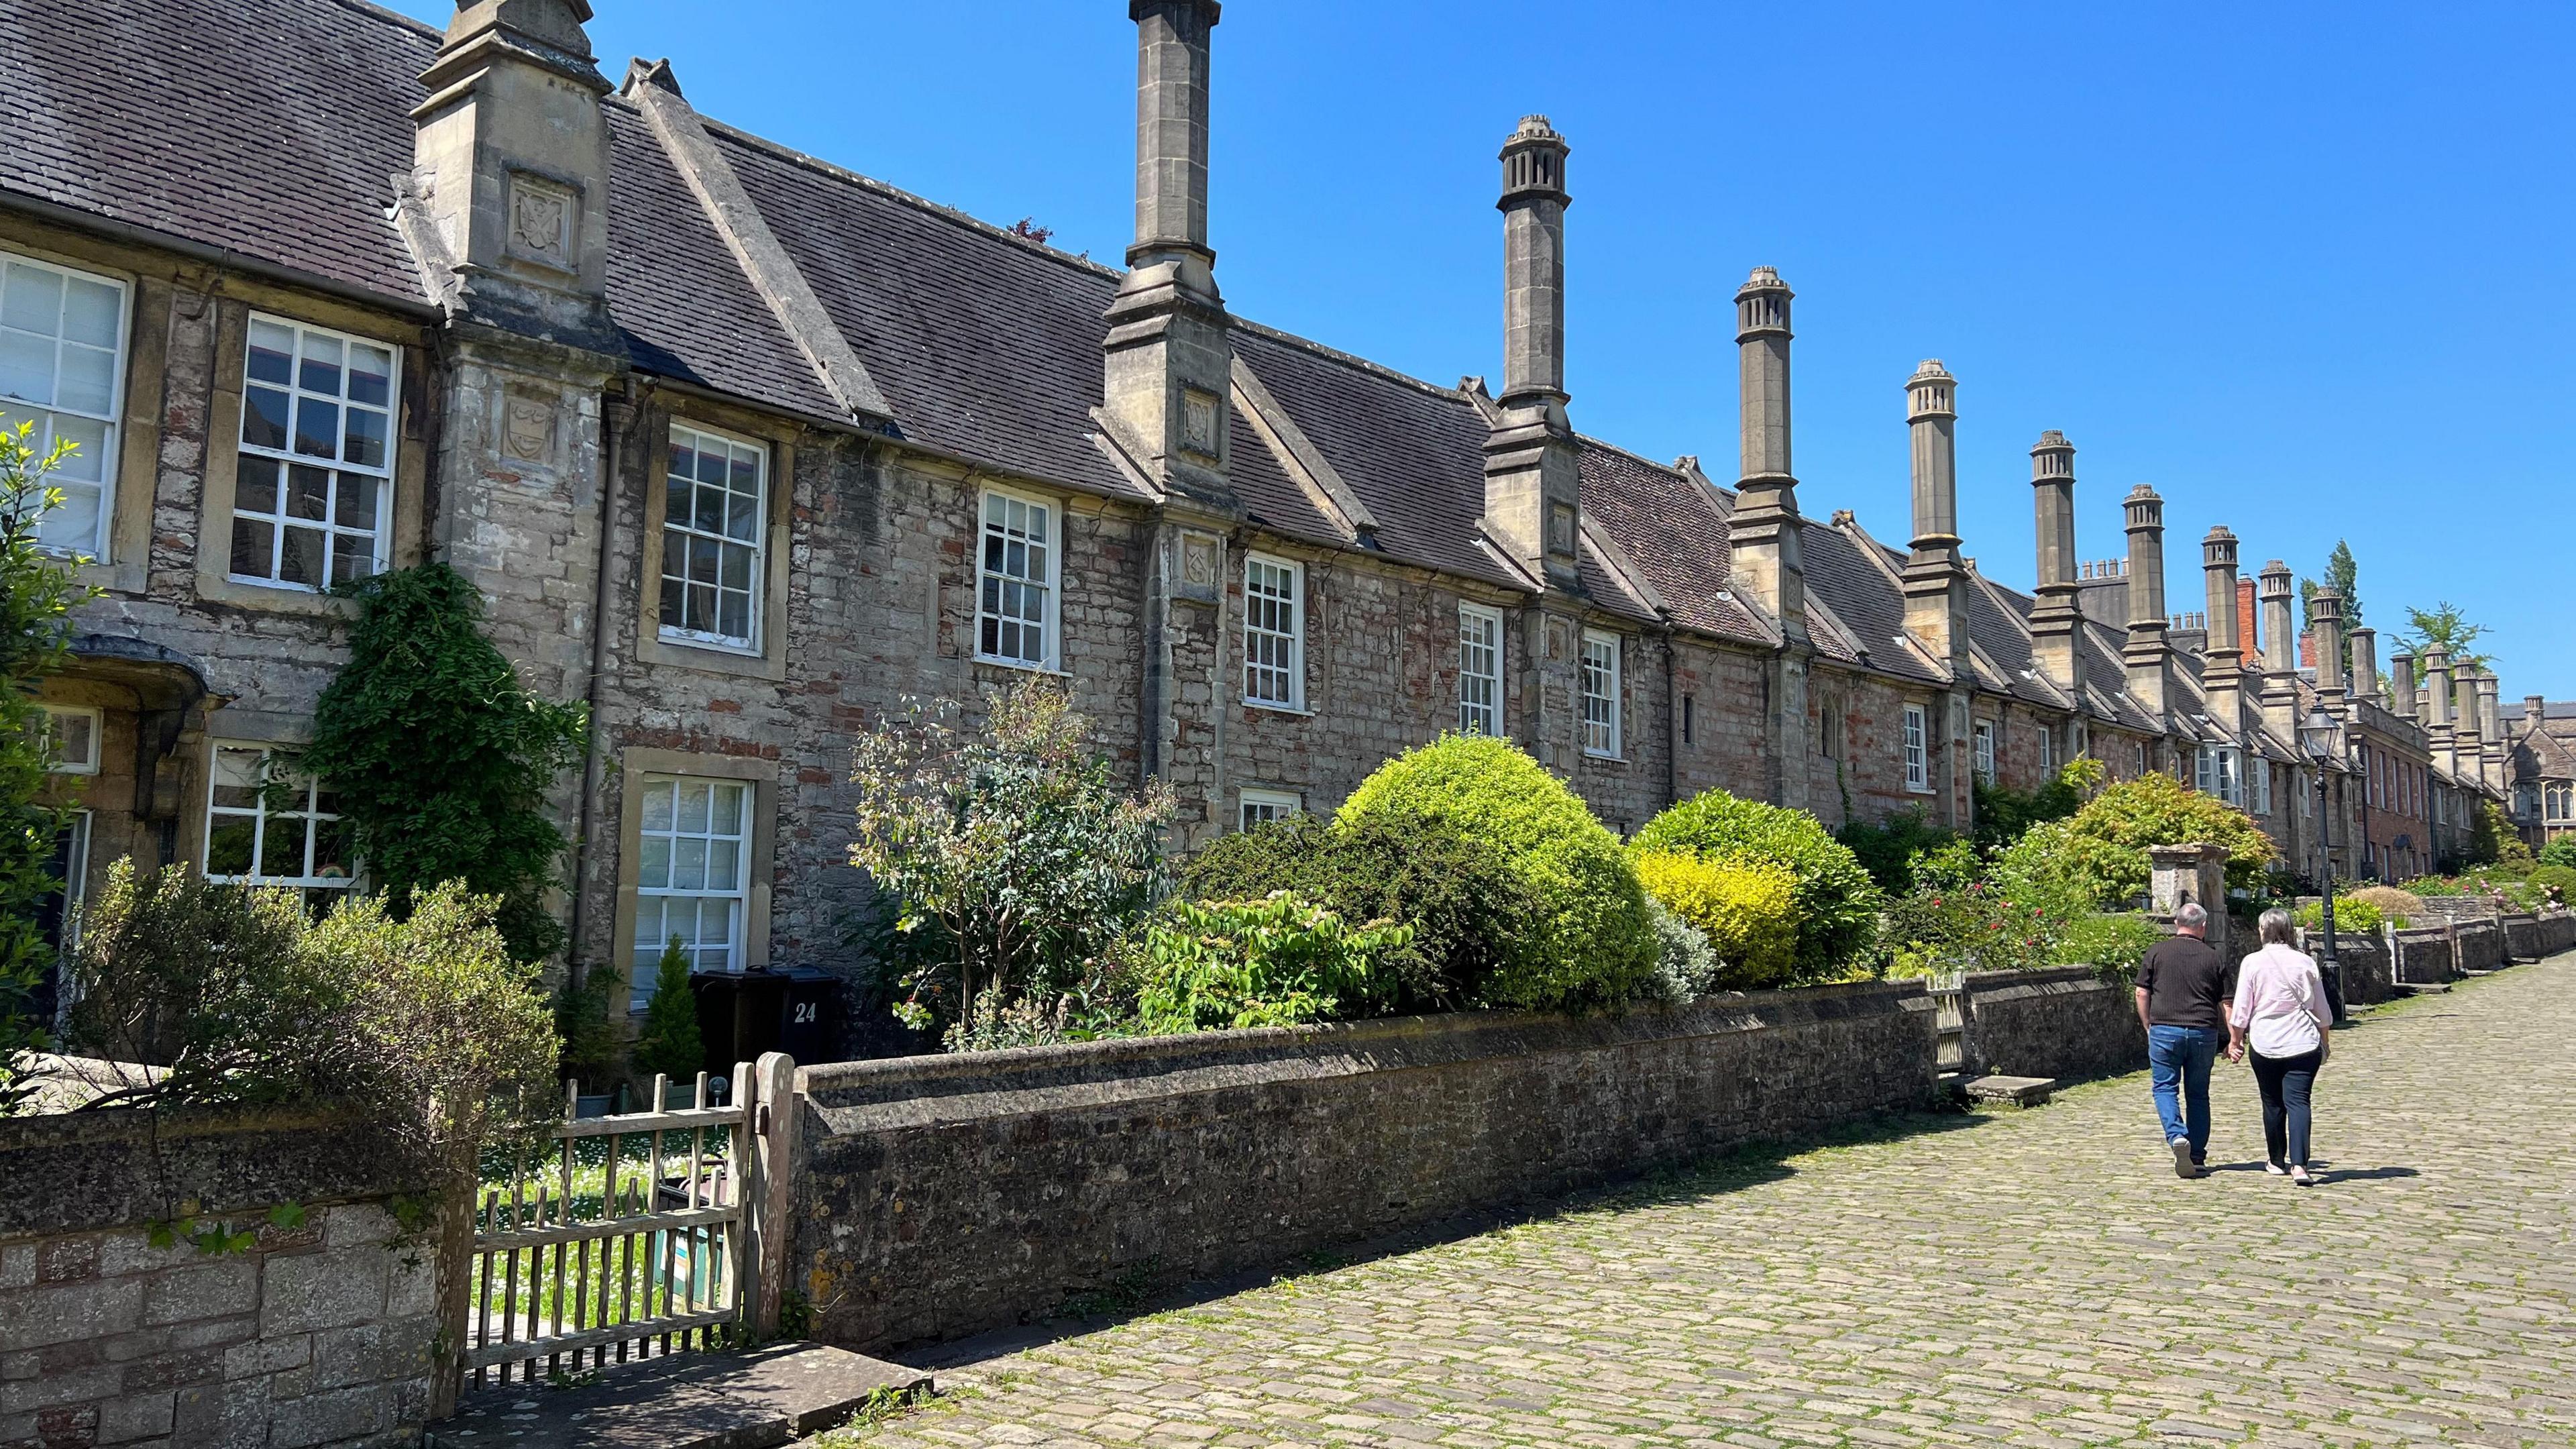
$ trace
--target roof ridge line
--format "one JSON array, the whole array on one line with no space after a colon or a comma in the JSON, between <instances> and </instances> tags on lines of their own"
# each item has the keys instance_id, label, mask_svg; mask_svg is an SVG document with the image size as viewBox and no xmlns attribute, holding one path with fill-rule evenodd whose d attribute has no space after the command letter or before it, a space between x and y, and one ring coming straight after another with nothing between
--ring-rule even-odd
<instances>
[{"instance_id":1,"label":"roof ridge line","mask_svg":"<svg viewBox=\"0 0 2576 1449\"><path fill-rule=\"evenodd\" d=\"M1278 342L1305 350L1323 358L1367 371L1449 401L1458 401L1464 396L1458 387L1430 382L1368 358L1341 350L1307 337L1229 312L1228 317L1232 326Z\"/></svg>"},{"instance_id":2,"label":"roof ridge line","mask_svg":"<svg viewBox=\"0 0 2576 1449\"><path fill-rule=\"evenodd\" d=\"M1601 437L1576 430L1575 435L1579 442L1598 446L1618 454L1653 470L1687 482L1689 476L1669 463L1658 462L1632 449Z\"/></svg>"},{"instance_id":3,"label":"roof ridge line","mask_svg":"<svg viewBox=\"0 0 2576 1449\"><path fill-rule=\"evenodd\" d=\"M331 0L343 8L367 14L379 19L390 20L427 37L443 39L445 33L440 27L368 0Z\"/></svg>"},{"instance_id":4,"label":"roof ridge line","mask_svg":"<svg viewBox=\"0 0 2576 1449\"><path fill-rule=\"evenodd\" d=\"M1055 247L907 190L699 112L701 122L707 129L793 164L876 193L976 231L1023 246L1052 262L1114 280L1124 277L1124 270Z\"/></svg>"}]
</instances>

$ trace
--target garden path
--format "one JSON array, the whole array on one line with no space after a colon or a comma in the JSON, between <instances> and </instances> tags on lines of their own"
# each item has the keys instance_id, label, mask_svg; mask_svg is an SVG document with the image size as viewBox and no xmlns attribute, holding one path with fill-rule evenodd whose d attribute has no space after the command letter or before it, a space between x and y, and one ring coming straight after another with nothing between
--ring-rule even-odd
<instances>
[{"instance_id":1,"label":"garden path","mask_svg":"<svg viewBox=\"0 0 2576 1449\"><path fill-rule=\"evenodd\" d=\"M1555 1217L1281 1281L940 1372L957 1397L831 1442L908 1449L930 1446L2067 1445L2155 1443L2570 1445L2576 1430L2576 954L2375 1012L2343 1034L2318 1091L2326 1185L2304 1192L2260 1171L2260 1122L2250 1073L2220 1064L2214 1175L2181 1182L2159 1145L2143 1076L2081 1086L2038 1111L1922 1120L1838 1146L1756 1157L1569 1205Z\"/></svg>"}]
</instances>

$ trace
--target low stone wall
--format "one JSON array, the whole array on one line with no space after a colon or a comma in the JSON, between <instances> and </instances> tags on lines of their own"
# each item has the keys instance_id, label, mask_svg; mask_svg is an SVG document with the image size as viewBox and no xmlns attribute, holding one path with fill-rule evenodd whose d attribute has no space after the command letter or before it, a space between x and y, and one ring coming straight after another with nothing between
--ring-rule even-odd
<instances>
[{"instance_id":1,"label":"low stone wall","mask_svg":"<svg viewBox=\"0 0 2576 1449\"><path fill-rule=\"evenodd\" d=\"M800 1070L802 1151L791 1282L811 1300L817 1337L860 1351L955 1337L1053 1311L1070 1295L1135 1276L1182 1281L1278 1264L1302 1252L1697 1157L1751 1140L1799 1135L1844 1119L1925 1102L1933 1072L1935 1019L1920 983L1885 983L1717 998L1692 1005L1577 1018L1481 1013L828 1065Z\"/></svg>"},{"instance_id":2,"label":"low stone wall","mask_svg":"<svg viewBox=\"0 0 2576 1449\"><path fill-rule=\"evenodd\" d=\"M2347 1005L2373 1005L2392 1000L2395 994L2393 965L2385 938L2377 933L2338 932L2337 948L2344 998ZM2313 952L2322 948L2322 932L2308 935L2307 946Z\"/></svg>"},{"instance_id":3,"label":"low stone wall","mask_svg":"<svg viewBox=\"0 0 2576 1449\"><path fill-rule=\"evenodd\" d=\"M2456 958L2450 933L2445 926L2407 928L2393 933L2397 951L2396 982L2409 985L2438 985L2452 980L2456 974Z\"/></svg>"},{"instance_id":4,"label":"low stone wall","mask_svg":"<svg viewBox=\"0 0 2576 1449\"><path fill-rule=\"evenodd\" d=\"M1999 1074L2071 1080L2124 1073L2147 1066L2146 1038L2138 1019L2132 985L2104 979L2088 967L2039 971L1974 973L1963 978L1971 1053L1983 1071Z\"/></svg>"},{"instance_id":5,"label":"low stone wall","mask_svg":"<svg viewBox=\"0 0 2576 1449\"><path fill-rule=\"evenodd\" d=\"M432 1245L405 1241L386 1203L404 1182L379 1138L329 1118L272 1114L193 1114L111 1111L0 1120L0 1178L18 1186L0 1199L0 1445L55 1449L119 1446L153 1449L242 1444L280 1448L417 1443L429 1407L436 1312ZM184 1217L252 1235L248 1246L207 1253L183 1238L156 1248L150 1225Z\"/></svg>"},{"instance_id":6,"label":"low stone wall","mask_svg":"<svg viewBox=\"0 0 2576 1449\"><path fill-rule=\"evenodd\" d=\"M2454 921L2453 928L2457 968L2462 971L2494 970L2508 964L2505 933L2500 920L2490 917L2486 919Z\"/></svg>"},{"instance_id":7,"label":"low stone wall","mask_svg":"<svg viewBox=\"0 0 2576 1449\"><path fill-rule=\"evenodd\" d=\"M2543 914L2519 913L2505 915L2503 919L2510 955L2519 961L2533 961L2571 949L2576 949L2576 914L2556 912Z\"/></svg>"}]
</instances>

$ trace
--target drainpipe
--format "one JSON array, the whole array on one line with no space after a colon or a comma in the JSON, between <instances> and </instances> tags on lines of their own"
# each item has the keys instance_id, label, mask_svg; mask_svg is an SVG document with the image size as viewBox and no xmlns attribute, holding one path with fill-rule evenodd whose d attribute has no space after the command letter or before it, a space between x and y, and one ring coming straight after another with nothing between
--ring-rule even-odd
<instances>
[{"instance_id":1,"label":"drainpipe","mask_svg":"<svg viewBox=\"0 0 2576 1449\"><path fill-rule=\"evenodd\" d=\"M608 668L610 630L609 617L615 587L612 568L617 510L622 494L624 453L636 418L645 397L632 373L623 378L623 396L612 398L603 409L607 465L600 500L598 571L593 606L591 662L585 692L588 737L585 750L579 832L574 849L569 967L577 983L586 976L588 967L580 960L588 918L587 868L600 824L599 797L603 782L606 741L600 717L601 684Z\"/></svg>"},{"instance_id":2,"label":"drainpipe","mask_svg":"<svg viewBox=\"0 0 2576 1449\"><path fill-rule=\"evenodd\" d=\"M1676 692L1677 675L1672 631L1668 627L1663 633L1661 642L1667 714L1666 787L1667 806L1678 804L1678 751L1681 746L1680 725L1681 704Z\"/></svg>"}]
</instances>

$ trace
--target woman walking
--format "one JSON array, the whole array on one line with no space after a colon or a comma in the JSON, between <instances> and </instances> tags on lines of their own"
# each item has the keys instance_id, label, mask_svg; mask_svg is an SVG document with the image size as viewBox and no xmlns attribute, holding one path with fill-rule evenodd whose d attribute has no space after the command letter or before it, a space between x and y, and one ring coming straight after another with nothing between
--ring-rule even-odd
<instances>
[{"instance_id":1,"label":"woman walking","mask_svg":"<svg viewBox=\"0 0 2576 1449\"><path fill-rule=\"evenodd\" d=\"M2242 1062L2250 1051L2262 1102L2269 1173L2286 1174L2301 1188L2315 1183L2309 1169L2313 1082L2330 1051L2327 1033L2331 1018L2318 965L2294 947L2292 918L2286 910L2267 910L2258 921L2262 948L2242 961L2230 1021L2229 1058Z\"/></svg>"}]
</instances>

